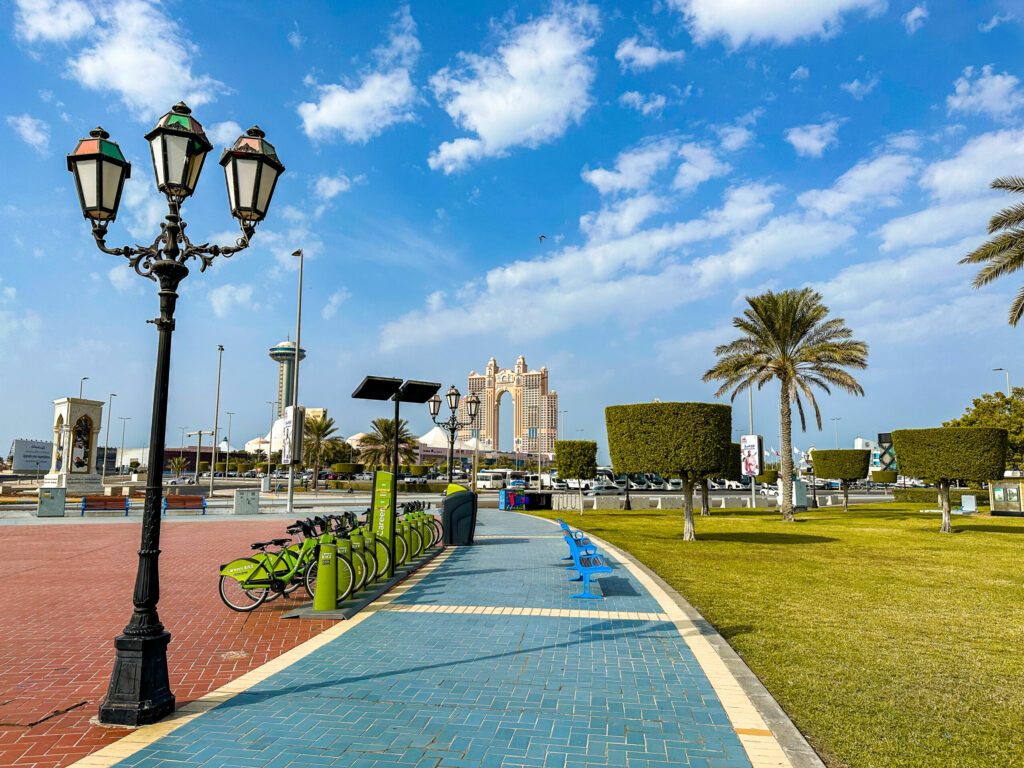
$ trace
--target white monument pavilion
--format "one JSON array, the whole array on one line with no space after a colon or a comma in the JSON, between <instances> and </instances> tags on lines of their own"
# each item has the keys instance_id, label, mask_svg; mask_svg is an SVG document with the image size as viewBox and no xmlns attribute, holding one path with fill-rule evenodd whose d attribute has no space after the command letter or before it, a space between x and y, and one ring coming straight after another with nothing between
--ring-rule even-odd
<instances>
[{"instance_id":1,"label":"white monument pavilion","mask_svg":"<svg viewBox=\"0 0 1024 768\"><path fill-rule=\"evenodd\" d=\"M104 402L79 398L63 398L54 401L53 440L53 450L50 471L44 478L43 487L58 487L68 489L69 495L79 493L102 492L101 477L96 471L97 440L101 425Z\"/></svg>"}]
</instances>

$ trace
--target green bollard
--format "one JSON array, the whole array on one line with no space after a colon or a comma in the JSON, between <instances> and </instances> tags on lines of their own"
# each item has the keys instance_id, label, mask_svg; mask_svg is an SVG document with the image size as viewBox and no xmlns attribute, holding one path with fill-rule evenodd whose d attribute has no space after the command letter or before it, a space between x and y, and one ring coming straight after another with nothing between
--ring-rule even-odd
<instances>
[{"instance_id":1,"label":"green bollard","mask_svg":"<svg viewBox=\"0 0 1024 768\"><path fill-rule=\"evenodd\" d=\"M320 549L318 560L316 586L314 600L314 610L321 611L336 609L337 585L337 548L332 537L329 541L327 536L321 538Z\"/></svg>"}]
</instances>

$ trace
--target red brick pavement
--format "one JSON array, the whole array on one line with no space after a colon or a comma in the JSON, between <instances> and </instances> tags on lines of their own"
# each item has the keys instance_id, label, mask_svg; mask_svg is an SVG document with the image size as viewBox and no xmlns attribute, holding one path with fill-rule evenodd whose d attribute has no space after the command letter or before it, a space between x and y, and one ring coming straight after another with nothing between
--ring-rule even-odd
<instances>
[{"instance_id":1,"label":"red brick pavement","mask_svg":"<svg viewBox=\"0 0 1024 768\"><path fill-rule=\"evenodd\" d=\"M0 561L6 565L0 592L0 765L51 768L68 764L123 736L126 731L90 725L107 687L113 656L113 640L130 618L140 524L118 523L0 526ZM328 621L281 620L281 613L298 605L299 601L280 598L247 615L231 611L220 601L217 590L219 564L248 553L248 543L285 535L283 519L252 521L204 522L164 521L162 533L160 618L173 636L168 652L171 684L179 705L201 696L290 649L332 625Z\"/></svg>"}]
</instances>

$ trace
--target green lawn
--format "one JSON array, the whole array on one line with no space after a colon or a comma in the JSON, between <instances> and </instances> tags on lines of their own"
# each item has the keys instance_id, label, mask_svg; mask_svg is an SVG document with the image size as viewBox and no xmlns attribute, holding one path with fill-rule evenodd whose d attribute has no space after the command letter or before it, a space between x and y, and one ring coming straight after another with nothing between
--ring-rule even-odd
<instances>
[{"instance_id":1,"label":"green lawn","mask_svg":"<svg viewBox=\"0 0 1024 768\"><path fill-rule=\"evenodd\" d=\"M698 542L682 542L682 511L594 511L554 514L628 551L657 572L692 603L745 659L830 766L865 768L935 766L973 768L1024 766L1024 519L953 516L954 534L939 535L940 517L907 505L888 504L808 511L796 524L783 524L776 511L714 510L711 517L696 517Z\"/></svg>"}]
</instances>

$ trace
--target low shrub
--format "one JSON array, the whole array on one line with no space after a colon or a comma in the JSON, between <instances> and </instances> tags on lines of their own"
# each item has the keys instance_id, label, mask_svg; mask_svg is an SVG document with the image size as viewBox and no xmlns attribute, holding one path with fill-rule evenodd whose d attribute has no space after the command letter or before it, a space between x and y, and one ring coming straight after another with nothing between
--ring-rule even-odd
<instances>
[{"instance_id":1,"label":"low shrub","mask_svg":"<svg viewBox=\"0 0 1024 768\"><path fill-rule=\"evenodd\" d=\"M898 473L893 470L874 470L872 473L872 481L881 484L895 484L898 479Z\"/></svg>"},{"instance_id":2,"label":"low shrub","mask_svg":"<svg viewBox=\"0 0 1024 768\"><path fill-rule=\"evenodd\" d=\"M773 484L777 483L779 473L777 469L766 469L762 474L755 476L755 482L762 484Z\"/></svg>"},{"instance_id":3,"label":"low shrub","mask_svg":"<svg viewBox=\"0 0 1024 768\"><path fill-rule=\"evenodd\" d=\"M894 501L901 503L915 503L939 505L939 488L893 488ZM976 495L978 506L989 506L989 495L986 489L976 488L956 489L949 489L950 503L958 506L962 504L962 495Z\"/></svg>"}]
</instances>

